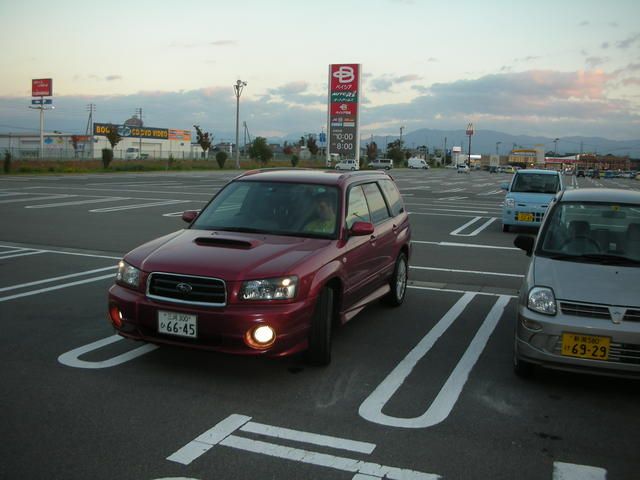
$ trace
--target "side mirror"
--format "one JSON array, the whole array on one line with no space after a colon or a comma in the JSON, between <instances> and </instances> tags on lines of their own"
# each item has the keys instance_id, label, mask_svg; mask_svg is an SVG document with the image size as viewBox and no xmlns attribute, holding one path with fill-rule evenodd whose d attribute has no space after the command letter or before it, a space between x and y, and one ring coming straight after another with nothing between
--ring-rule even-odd
<instances>
[{"instance_id":1,"label":"side mirror","mask_svg":"<svg viewBox=\"0 0 640 480\"><path fill-rule=\"evenodd\" d=\"M182 220L185 222L190 224L194 219L198 216L199 212L194 210L189 210L191 211L187 211L183 212L182 216Z\"/></svg>"},{"instance_id":2,"label":"side mirror","mask_svg":"<svg viewBox=\"0 0 640 480\"><path fill-rule=\"evenodd\" d=\"M507 182L505 182L501 184L501 189L507 191L509 190L509 183Z\"/></svg>"},{"instance_id":3,"label":"side mirror","mask_svg":"<svg viewBox=\"0 0 640 480\"><path fill-rule=\"evenodd\" d=\"M514 240L514 245L519 248L526 252L527 256L531 256L532 254L535 241L534 237L527 235L518 235Z\"/></svg>"},{"instance_id":4,"label":"side mirror","mask_svg":"<svg viewBox=\"0 0 640 480\"><path fill-rule=\"evenodd\" d=\"M373 224L369 222L355 222L349 231L352 236L363 236L370 235L374 233L375 228Z\"/></svg>"}]
</instances>

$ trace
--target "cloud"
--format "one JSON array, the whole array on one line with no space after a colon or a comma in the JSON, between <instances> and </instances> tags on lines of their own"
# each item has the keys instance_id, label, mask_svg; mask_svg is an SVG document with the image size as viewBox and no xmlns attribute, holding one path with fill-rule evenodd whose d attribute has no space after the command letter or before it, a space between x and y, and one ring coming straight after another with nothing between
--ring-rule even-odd
<instances>
[{"instance_id":1,"label":"cloud","mask_svg":"<svg viewBox=\"0 0 640 480\"><path fill-rule=\"evenodd\" d=\"M426 62L429 63L439 62L440 61L436 58L434 57L430 57L426 59Z\"/></svg>"},{"instance_id":2,"label":"cloud","mask_svg":"<svg viewBox=\"0 0 640 480\"><path fill-rule=\"evenodd\" d=\"M620 49L627 49L634 44L640 40L640 33L637 33L621 41L616 42L616 47Z\"/></svg>"},{"instance_id":3,"label":"cloud","mask_svg":"<svg viewBox=\"0 0 640 480\"><path fill-rule=\"evenodd\" d=\"M378 78L369 81L369 86L372 92L390 92L395 84L399 84L413 82L420 80L423 77L413 74L407 74L409 75L397 76L384 75Z\"/></svg>"},{"instance_id":4,"label":"cloud","mask_svg":"<svg viewBox=\"0 0 640 480\"><path fill-rule=\"evenodd\" d=\"M238 44L239 43L235 40L217 40L219 41L214 41L209 43L209 45L214 46L234 46Z\"/></svg>"},{"instance_id":5,"label":"cloud","mask_svg":"<svg viewBox=\"0 0 640 480\"><path fill-rule=\"evenodd\" d=\"M634 77L630 78L623 79L622 82L621 80L622 85L626 86L635 85L640 85L640 78Z\"/></svg>"},{"instance_id":6,"label":"cloud","mask_svg":"<svg viewBox=\"0 0 640 480\"><path fill-rule=\"evenodd\" d=\"M517 58L512 61L516 62L528 62L542 58L539 56L535 56L529 55L531 56L520 57L522 58Z\"/></svg>"},{"instance_id":7,"label":"cloud","mask_svg":"<svg viewBox=\"0 0 640 480\"><path fill-rule=\"evenodd\" d=\"M304 81L295 81L286 84L274 89L270 89L269 93L273 95L284 95L299 94L305 92L309 86L308 82Z\"/></svg>"},{"instance_id":8,"label":"cloud","mask_svg":"<svg viewBox=\"0 0 640 480\"><path fill-rule=\"evenodd\" d=\"M604 57L590 56L585 59L586 64L591 68L594 68L603 64L609 61L609 57Z\"/></svg>"},{"instance_id":9,"label":"cloud","mask_svg":"<svg viewBox=\"0 0 640 480\"><path fill-rule=\"evenodd\" d=\"M121 80L124 78L120 75L109 75L104 78L106 81L110 81Z\"/></svg>"},{"instance_id":10,"label":"cloud","mask_svg":"<svg viewBox=\"0 0 640 480\"><path fill-rule=\"evenodd\" d=\"M604 49L608 49L610 46L610 42L604 42L601 44L601 48Z\"/></svg>"},{"instance_id":11,"label":"cloud","mask_svg":"<svg viewBox=\"0 0 640 480\"><path fill-rule=\"evenodd\" d=\"M590 22L586 20L581 21L578 25L580 27L584 27L590 25Z\"/></svg>"}]
</instances>

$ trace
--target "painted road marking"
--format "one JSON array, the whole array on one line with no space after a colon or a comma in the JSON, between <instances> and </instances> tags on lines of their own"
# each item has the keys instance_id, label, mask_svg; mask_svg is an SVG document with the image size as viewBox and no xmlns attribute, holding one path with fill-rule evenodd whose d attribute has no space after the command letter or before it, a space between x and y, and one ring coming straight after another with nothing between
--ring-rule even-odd
<instances>
[{"instance_id":1,"label":"painted road marking","mask_svg":"<svg viewBox=\"0 0 640 480\"><path fill-rule=\"evenodd\" d=\"M66 202L46 204L25 206L25 208L32 209L48 208L88 204L107 202L114 201L129 200L129 197L108 197L106 198L102 198L87 200L83 200Z\"/></svg>"},{"instance_id":2,"label":"painted road marking","mask_svg":"<svg viewBox=\"0 0 640 480\"><path fill-rule=\"evenodd\" d=\"M483 193L479 193L476 195L483 196L496 195L505 192L501 189L496 189L498 190L494 190L487 192Z\"/></svg>"},{"instance_id":3,"label":"painted road marking","mask_svg":"<svg viewBox=\"0 0 640 480\"><path fill-rule=\"evenodd\" d=\"M412 240L411 243L414 244L426 244L447 247L475 248L494 249L520 251L520 249L516 247L510 247L490 245L474 244L447 242L424 241Z\"/></svg>"},{"instance_id":4,"label":"painted road marking","mask_svg":"<svg viewBox=\"0 0 640 480\"><path fill-rule=\"evenodd\" d=\"M473 274L485 275L494 276L501 276L522 278L525 276L521 274L514 274L494 272L480 271L467 270L455 269L444 268L430 267L410 266L410 269L422 270L437 271L456 273Z\"/></svg>"},{"instance_id":5,"label":"painted road marking","mask_svg":"<svg viewBox=\"0 0 640 480\"><path fill-rule=\"evenodd\" d=\"M180 203L188 203L190 200L167 200L165 201L139 204L123 206L115 207L105 207L107 208L89 210L89 212L94 213L105 213L141 208L152 207L159 206L172 205Z\"/></svg>"},{"instance_id":6,"label":"painted road marking","mask_svg":"<svg viewBox=\"0 0 640 480\"><path fill-rule=\"evenodd\" d=\"M454 196L450 197L442 197L437 200L448 201L457 201L462 200L467 198L469 197L463 196L465 197L459 196Z\"/></svg>"},{"instance_id":7,"label":"painted road marking","mask_svg":"<svg viewBox=\"0 0 640 480\"><path fill-rule=\"evenodd\" d=\"M7 287L0 288L0 292L28 287L45 283L50 283L56 281L100 272L112 269L117 268L117 265L113 265L113 266L91 270L61 276L48 278L46 279L15 285Z\"/></svg>"},{"instance_id":8,"label":"painted road marking","mask_svg":"<svg viewBox=\"0 0 640 480\"><path fill-rule=\"evenodd\" d=\"M596 467L559 462L554 462L553 475L553 480L605 480L607 476L607 470Z\"/></svg>"},{"instance_id":9,"label":"painted road marking","mask_svg":"<svg viewBox=\"0 0 640 480\"><path fill-rule=\"evenodd\" d=\"M3 297L0 297L0 302L2 302L24 297L35 295L48 292L70 287L83 284L94 282L102 280L109 278L113 279L114 275L112 274L101 276L58 285L46 288L21 293Z\"/></svg>"},{"instance_id":10,"label":"painted road marking","mask_svg":"<svg viewBox=\"0 0 640 480\"><path fill-rule=\"evenodd\" d=\"M86 253L75 252L60 250L42 249L38 249L39 252L51 253L76 256L81 256L95 258L103 258L108 259L121 260L122 256L117 257L111 256L102 255ZM8 245L0 244L0 248L20 248L20 247Z\"/></svg>"},{"instance_id":11,"label":"painted road marking","mask_svg":"<svg viewBox=\"0 0 640 480\"><path fill-rule=\"evenodd\" d=\"M462 357L432 403L421 416L413 418L405 418L395 417L382 413L383 408L403 384L418 362L429 352L436 342L454 322L475 296L466 292L443 317L364 401L359 408L359 414L364 418L372 422L389 426L407 428L427 428L442 422L448 417L459 397L472 369L479 358L504 311L511 298L504 295L500 295Z\"/></svg>"},{"instance_id":12,"label":"painted road marking","mask_svg":"<svg viewBox=\"0 0 640 480\"><path fill-rule=\"evenodd\" d=\"M425 473L417 471L392 467L364 461L275 444L263 441L254 440L233 434L238 430L252 432L256 431L269 432L295 432L295 438L288 438L306 443L317 444L316 440L321 439L329 444L322 443L323 446L332 447L336 444L352 446L358 446L359 451L366 450L374 451L375 444L354 441L342 438L313 434L306 432L283 429L250 422L251 417L236 414L232 414L168 457L166 459L186 466L218 444L228 447L259 454L353 473L357 475L364 475L368 478L383 479L432 480L442 478L438 475Z\"/></svg>"},{"instance_id":13,"label":"painted road marking","mask_svg":"<svg viewBox=\"0 0 640 480\"><path fill-rule=\"evenodd\" d=\"M450 233L450 235L455 236L475 236L488 227L492 223L498 218L496 217L491 217L483 224L475 230L470 233L459 233L464 230L469 226L477 222L484 217L473 217L475 218Z\"/></svg>"},{"instance_id":14,"label":"painted road marking","mask_svg":"<svg viewBox=\"0 0 640 480\"><path fill-rule=\"evenodd\" d=\"M109 345L123 339L120 335L113 335L72 350L63 354L57 358L60 363L70 367L88 369L98 369L114 367L157 349L158 346L151 344L145 344L130 351L108 359L99 362L89 361L84 361L77 358L82 355Z\"/></svg>"},{"instance_id":15,"label":"painted road marking","mask_svg":"<svg viewBox=\"0 0 640 480\"><path fill-rule=\"evenodd\" d=\"M8 253L3 252L0 257L0 260L2 260L19 257L23 256L27 256L45 253L45 252L39 250L23 249L23 251L16 253L12 253L6 254Z\"/></svg>"},{"instance_id":16,"label":"painted road marking","mask_svg":"<svg viewBox=\"0 0 640 480\"><path fill-rule=\"evenodd\" d=\"M78 195L59 194L55 194L57 195L52 195L36 197L34 198L26 197L15 199L4 200L0 200L0 204L4 204L22 202L30 201L49 200L74 197Z\"/></svg>"}]
</instances>

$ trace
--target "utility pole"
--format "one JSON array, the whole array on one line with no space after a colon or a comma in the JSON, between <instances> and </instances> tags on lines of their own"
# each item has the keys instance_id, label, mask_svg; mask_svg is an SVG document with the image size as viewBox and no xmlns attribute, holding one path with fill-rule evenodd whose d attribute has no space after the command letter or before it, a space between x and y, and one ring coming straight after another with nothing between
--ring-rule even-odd
<instances>
[{"instance_id":1,"label":"utility pole","mask_svg":"<svg viewBox=\"0 0 640 480\"><path fill-rule=\"evenodd\" d=\"M496 155L500 156L499 155L499 145L503 142L499 141L497 142L496 143Z\"/></svg>"},{"instance_id":2,"label":"utility pole","mask_svg":"<svg viewBox=\"0 0 640 480\"><path fill-rule=\"evenodd\" d=\"M403 126L401 126L400 129L399 146L402 151L402 140L403 130L406 128Z\"/></svg>"},{"instance_id":3,"label":"utility pole","mask_svg":"<svg viewBox=\"0 0 640 480\"><path fill-rule=\"evenodd\" d=\"M142 159L142 149L141 145L142 141L142 128L143 124L142 115L142 108L137 108L136 110L136 114L137 114L140 121L139 132L139 144L138 159Z\"/></svg>"},{"instance_id":4,"label":"utility pole","mask_svg":"<svg viewBox=\"0 0 640 480\"><path fill-rule=\"evenodd\" d=\"M472 123L469 123L466 130L466 135L468 135L469 139L468 158L468 162L467 164L470 168L471 164L471 137L473 136L474 132L474 128Z\"/></svg>"},{"instance_id":5,"label":"utility pole","mask_svg":"<svg viewBox=\"0 0 640 480\"><path fill-rule=\"evenodd\" d=\"M554 157L557 157L557 143L559 139L560 138L555 138L554 141Z\"/></svg>"},{"instance_id":6,"label":"utility pole","mask_svg":"<svg viewBox=\"0 0 640 480\"><path fill-rule=\"evenodd\" d=\"M233 85L235 95L237 100L236 111L236 166L235 164L236 169L240 169L240 161L238 144L239 142L239 102L241 94L243 89L247 84L247 82L238 79L235 85Z\"/></svg>"},{"instance_id":7,"label":"utility pole","mask_svg":"<svg viewBox=\"0 0 640 480\"><path fill-rule=\"evenodd\" d=\"M447 149L447 138L445 135L444 140L443 159L443 166L446 166L447 152L446 147Z\"/></svg>"},{"instance_id":8,"label":"utility pole","mask_svg":"<svg viewBox=\"0 0 640 480\"><path fill-rule=\"evenodd\" d=\"M87 105L87 110L89 113L87 125L85 131L85 136L91 135L91 158L95 157L94 156L94 146L93 123L93 111L95 113L96 105L92 103Z\"/></svg>"}]
</instances>

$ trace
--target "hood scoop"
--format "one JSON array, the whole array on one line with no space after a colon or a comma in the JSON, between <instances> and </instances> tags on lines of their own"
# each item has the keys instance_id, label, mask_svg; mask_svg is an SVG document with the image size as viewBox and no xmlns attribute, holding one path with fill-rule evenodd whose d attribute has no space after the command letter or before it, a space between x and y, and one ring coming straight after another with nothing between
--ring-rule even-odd
<instances>
[{"instance_id":1,"label":"hood scoop","mask_svg":"<svg viewBox=\"0 0 640 480\"><path fill-rule=\"evenodd\" d=\"M253 243L246 241L232 238L216 237L198 237L193 241L198 245L205 246L220 247L238 249L242 249L247 250L253 248Z\"/></svg>"}]
</instances>

